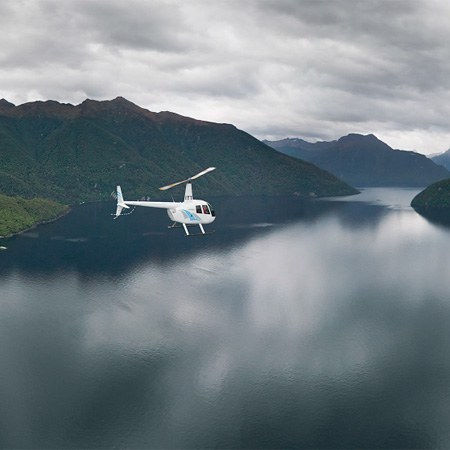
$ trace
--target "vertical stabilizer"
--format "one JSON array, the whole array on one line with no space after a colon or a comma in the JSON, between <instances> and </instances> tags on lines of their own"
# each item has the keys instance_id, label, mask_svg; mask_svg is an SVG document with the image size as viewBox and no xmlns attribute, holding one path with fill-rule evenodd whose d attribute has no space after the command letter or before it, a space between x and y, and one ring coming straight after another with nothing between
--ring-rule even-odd
<instances>
[{"instance_id":1,"label":"vertical stabilizer","mask_svg":"<svg viewBox=\"0 0 450 450\"><path fill-rule=\"evenodd\" d=\"M123 208L129 209L129 206L125 204L123 197L122 191L120 186L118 185L116 189L117 199L117 206L116 211L115 218L119 217L121 213Z\"/></svg>"},{"instance_id":2,"label":"vertical stabilizer","mask_svg":"<svg viewBox=\"0 0 450 450\"><path fill-rule=\"evenodd\" d=\"M124 202L122 191L120 186L118 184L116 192L117 194L117 203L123 206L126 206Z\"/></svg>"}]
</instances>

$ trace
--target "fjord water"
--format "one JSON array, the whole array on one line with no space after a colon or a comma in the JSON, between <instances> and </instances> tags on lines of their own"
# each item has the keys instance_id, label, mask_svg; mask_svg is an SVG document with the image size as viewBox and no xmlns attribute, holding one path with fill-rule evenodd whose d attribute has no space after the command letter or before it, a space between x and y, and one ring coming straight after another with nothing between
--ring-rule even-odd
<instances>
[{"instance_id":1,"label":"fjord water","mask_svg":"<svg viewBox=\"0 0 450 450\"><path fill-rule=\"evenodd\" d=\"M450 228L429 222L408 206L418 189L366 189L361 195L344 199L303 202L295 197L262 198L250 197L215 199L215 233L204 237L185 238L181 229L167 230L167 218L162 211L142 209L113 222L113 204L82 205L62 219L0 243L9 249L0 253L0 448L421 448L450 447Z\"/></svg>"}]
</instances>

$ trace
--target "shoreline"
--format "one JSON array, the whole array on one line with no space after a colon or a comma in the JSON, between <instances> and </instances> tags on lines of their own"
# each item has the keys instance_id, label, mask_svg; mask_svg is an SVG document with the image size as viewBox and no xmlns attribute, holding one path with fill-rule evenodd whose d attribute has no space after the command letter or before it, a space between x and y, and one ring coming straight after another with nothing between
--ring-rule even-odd
<instances>
[{"instance_id":1,"label":"shoreline","mask_svg":"<svg viewBox=\"0 0 450 450\"><path fill-rule=\"evenodd\" d=\"M2 235L1 234L0 239L9 239L12 237L25 233L38 227L41 225L43 225L54 222L60 219L70 213L72 209L72 207L68 206L66 210L62 213L53 218L44 220L37 222L31 226L19 231L4 236Z\"/></svg>"}]
</instances>

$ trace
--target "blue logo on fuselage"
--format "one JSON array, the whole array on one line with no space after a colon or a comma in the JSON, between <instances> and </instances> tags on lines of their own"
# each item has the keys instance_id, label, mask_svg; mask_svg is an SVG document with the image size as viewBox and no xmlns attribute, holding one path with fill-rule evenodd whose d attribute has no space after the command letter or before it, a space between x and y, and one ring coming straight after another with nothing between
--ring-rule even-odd
<instances>
[{"instance_id":1,"label":"blue logo on fuselage","mask_svg":"<svg viewBox=\"0 0 450 450\"><path fill-rule=\"evenodd\" d=\"M191 221L200 221L200 218L195 214L194 214L187 210L183 209L182 210L182 211L186 218L187 218Z\"/></svg>"}]
</instances>

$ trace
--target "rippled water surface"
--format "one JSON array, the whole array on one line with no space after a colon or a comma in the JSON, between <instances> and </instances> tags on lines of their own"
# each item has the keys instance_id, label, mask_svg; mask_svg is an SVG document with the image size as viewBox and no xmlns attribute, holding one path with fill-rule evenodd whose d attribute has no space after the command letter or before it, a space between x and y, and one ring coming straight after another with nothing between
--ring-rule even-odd
<instances>
[{"instance_id":1,"label":"rippled water surface","mask_svg":"<svg viewBox=\"0 0 450 450\"><path fill-rule=\"evenodd\" d=\"M184 237L181 229L167 230L168 218L161 210L142 209L113 222L113 204L83 205L61 220L0 243L9 249L0 253L0 447L45 448L421 448L450 447L450 228L427 221L407 206L418 190L368 189L361 196L303 203L294 197L214 199L218 220L208 228L216 233L203 237Z\"/></svg>"}]
</instances>

